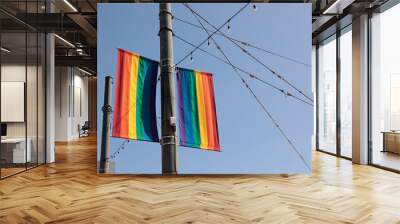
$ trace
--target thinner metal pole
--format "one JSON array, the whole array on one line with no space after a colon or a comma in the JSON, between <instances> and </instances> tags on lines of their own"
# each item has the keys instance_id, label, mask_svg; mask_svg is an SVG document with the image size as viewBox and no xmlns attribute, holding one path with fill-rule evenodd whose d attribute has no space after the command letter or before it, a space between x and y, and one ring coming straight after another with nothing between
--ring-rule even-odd
<instances>
[{"instance_id":1,"label":"thinner metal pole","mask_svg":"<svg viewBox=\"0 0 400 224\"><path fill-rule=\"evenodd\" d=\"M112 77L110 76L106 76L105 79L104 103L102 110L103 110L103 119L102 130L101 147L100 164L99 169L99 173L108 173L109 171L110 165L109 161L110 151L110 115L112 111L111 102L112 79Z\"/></svg>"},{"instance_id":2,"label":"thinner metal pole","mask_svg":"<svg viewBox=\"0 0 400 224\"><path fill-rule=\"evenodd\" d=\"M175 100L174 74L173 61L172 30L172 24L171 3L159 3L159 11L160 29L159 33L160 41L160 54L161 76L161 121L162 135L161 139L162 163L162 174L176 174L176 131Z\"/></svg>"},{"instance_id":3,"label":"thinner metal pole","mask_svg":"<svg viewBox=\"0 0 400 224\"><path fill-rule=\"evenodd\" d=\"M341 66L340 46L341 42L340 41L341 31L337 29L336 34L336 155L340 157L343 157L342 152L341 135L342 131L341 116Z\"/></svg>"}]
</instances>

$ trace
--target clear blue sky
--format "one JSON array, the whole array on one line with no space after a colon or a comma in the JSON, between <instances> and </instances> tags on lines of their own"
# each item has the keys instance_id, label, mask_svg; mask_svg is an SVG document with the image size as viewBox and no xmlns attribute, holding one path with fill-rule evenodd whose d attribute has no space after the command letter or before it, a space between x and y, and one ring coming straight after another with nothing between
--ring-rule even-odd
<instances>
[{"instance_id":1,"label":"clear blue sky","mask_svg":"<svg viewBox=\"0 0 400 224\"><path fill-rule=\"evenodd\" d=\"M230 67L198 51L193 54L194 61L188 59L179 66L211 72L214 76L218 123L222 152L212 152L189 148L180 147L177 152L179 173L208 174L223 174L303 173L309 171L272 124ZM146 57L159 60L159 39L157 35L159 29L158 4L117 4L99 4L98 11L98 134L98 150L100 150L101 123L104 92L104 78L106 74L114 76L116 71L117 47L136 52ZM234 37L289 57L311 64L311 4L257 4L258 9L255 13L250 5L231 22L231 29L228 34ZM276 91L248 78L249 83L307 160L310 161L313 121L312 117L313 111L311 107L285 97ZM116 173L161 173L161 152L159 143L139 142L130 142L116 158ZM311 96L311 68L288 61L284 59L253 50L254 54L298 86ZM233 63L281 87L288 87L275 78L266 70L222 37L216 36L217 41ZM244 4L192 4L191 6L218 27ZM174 20L173 25L174 32L197 45L207 37L206 32ZM178 17L196 23L197 22L190 12L180 4L172 4L172 13ZM174 58L176 62L193 49L175 38L174 43ZM122 140L111 138L111 153L121 144ZM215 46L203 47L220 56ZM160 116L159 90L158 85L157 100L157 112ZM227 31L226 27L221 31Z\"/></svg>"}]
</instances>

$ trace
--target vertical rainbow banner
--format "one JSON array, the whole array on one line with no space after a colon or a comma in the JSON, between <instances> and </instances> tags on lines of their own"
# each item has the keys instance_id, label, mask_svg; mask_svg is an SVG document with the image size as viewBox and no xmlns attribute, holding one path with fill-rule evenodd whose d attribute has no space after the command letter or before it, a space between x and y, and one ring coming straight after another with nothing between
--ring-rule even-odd
<instances>
[{"instance_id":1,"label":"vertical rainbow banner","mask_svg":"<svg viewBox=\"0 0 400 224\"><path fill-rule=\"evenodd\" d=\"M216 151L220 151L217 120L214 94L213 79L212 74L198 71L181 68L177 68L177 88L178 102L179 122L180 144L182 146L192 147Z\"/></svg>"},{"instance_id":2,"label":"vertical rainbow banner","mask_svg":"<svg viewBox=\"0 0 400 224\"><path fill-rule=\"evenodd\" d=\"M148 141L159 141L157 130L155 100L156 102L156 90L158 66L158 62L145 58L137 54L120 49L118 49L117 71L114 103L112 136L120 138L132 139Z\"/></svg>"}]
</instances>

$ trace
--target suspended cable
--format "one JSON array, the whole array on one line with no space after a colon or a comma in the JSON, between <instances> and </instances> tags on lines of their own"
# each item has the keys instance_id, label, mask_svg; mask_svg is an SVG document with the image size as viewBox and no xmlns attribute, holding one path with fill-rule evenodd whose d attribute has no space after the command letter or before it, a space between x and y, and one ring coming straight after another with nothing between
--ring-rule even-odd
<instances>
[{"instance_id":1,"label":"suspended cable","mask_svg":"<svg viewBox=\"0 0 400 224\"><path fill-rule=\"evenodd\" d=\"M308 105L313 106L313 104L309 103L310 102L304 100L289 92L282 89L271 83L260 78L256 75L245 70L235 65L231 65L225 60L201 48L198 49L198 50L216 59L217 60L222 62L230 66L232 66L239 70L241 72L245 74L249 77L258 81L271 88L276 90L286 96L291 97ZM174 37L179 40L185 43L194 47L196 46L196 45L192 43L181 37L175 33L174 32Z\"/></svg>"},{"instance_id":2,"label":"suspended cable","mask_svg":"<svg viewBox=\"0 0 400 224\"><path fill-rule=\"evenodd\" d=\"M121 151L125 149L125 145L131 141L126 139L119 145L119 146L115 152L108 158L105 159L108 160L112 160L114 159L119 155Z\"/></svg>"},{"instance_id":3,"label":"suspended cable","mask_svg":"<svg viewBox=\"0 0 400 224\"><path fill-rule=\"evenodd\" d=\"M278 73L270 67L268 66L240 45L227 36L222 32L221 31L222 36L223 36L230 41L236 46L240 48L243 52L252 58L261 65L269 71L279 79L281 80L291 87L306 98L312 102L313 102L312 98L306 95L305 93L290 82L282 75ZM216 29L216 27L189 6L188 7L187 3L183 3L183 5L187 8L195 15L199 18L206 22L209 25ZM216 30L213 32L218 31L220 30Z\"/></svg>"},{"instance_id":4,"label":"suspended cable","mask_svg":"<svg viewBox=\"0 0 400 224\"><path fill-rule=\"evenodd\" d=\"M292 97L297 100L302 102L311 106L313 106L313 104L303 99L298 97L299 96L294 95L288 91L284 92L285 91L281 89L280 91L282 92L283 91L286 97L287 96ZM271 85L269 84L271 83L268 83L264 80L263 80L256 76L252 75L250 75L251 78L256 79L256 80L265 84Z\"/></svg>"},{"instance_id":5,"label":"suspended cable","mask_svg":"<svg viewBox=\"0 0 400 224\"><path fill-rule=\"evenodd\" d=\"M250 47L274 56L290 61L294 63L295 63L311 68L311 65L308 64L298 60L272 51L255 45L245 41L234 38L231 36L225 34L225 35L230 37L232 40L245 46ZM180 22L184 23L197 28L200 29L202 29L202 27L198 25L192 23L188 21L182 19L175 16L173 16L173 19ZM215 34L222 36L221 31L220 31ZM207 30L211 32L213 30L208 29Z\"/></svg>"},{"instance_id":6,"label":"suspended cable","mask_svg":"<svg viewBox=\"0 0 400 224\"><path fill-rule=\"evenodd\" d=\"M304 164L310 171L312 170L308 163L306 161L302 154L300 153L294 144L283 130L279 125L277 122L267 109L266 107L257 96L247 83L245 83L246 88L249 90L255 99L262 108L263 110L268 116L274 124L281 134L283 136L294 151L301 159Z\"/></svg>"},{"instance_id":7,"label":"suspended cable","mask_svg":"<svg viewBox=\"0 0 400 224\"><path fill-rule=\"evenodd\" d=\"M239 78L255 99L257 103L261 106L266 115L267 115L283 137L284 137L293 150L299 157L307 168L311 171L311 168L306 161L302 155L298 150L286 133L283 130L275 119L251 88L247 82L231 62L223 50L218 44L213 37L210 37L213 42L217 47L217 48L225 58L226 60L231 66L235 73ZM201 26L205 28L204 26L193 11L191 10L194 16ZM209 32L205 29L204 30L209 36ZM187 5L187 2L182 4Z\"/></svg>"},{"instance_id":8,"label":"suspended cable","mask_svg":"<svg viewBox=\"0 0 400 224\"><path fill-rule=\"evenodd\" d=\"M308 64L292 58L282 55L266 49L256 46L247 42L242 41L241 43L240 41L232 39L233 40L245 46L253 48L264 52L281 58L288 60L301 65L311 68L311 65Z\"/></svg>"},{"instance_id":9,"label":"suspended cable","mask_svg":"<svg viewBox=\"0 0 400 224\"><path fill-rule=\"evenodd\" d=\"M242 7L234 14L225 22L219 27L214 29L216 30L215 31L209 35L206 39L199 44L191 51L187 54L180 60L175 64L175 68L176 67L181 63L188 57L193 54L196 50L206 42L221 29L227 24L234 18L244 10L250 3L251 2L248 2Z\"/></svg>"},{"instance_id":10,"label":"suspended cable","mask_svg":"<svg viewBox=\"0 0 400 224\"><path fill-rule=\"evenodd\" d=\"M130 140L128 139L124 139L123 141L112 155L108 158L105 159L108 160L112 160L116 158L120 153L122 151L125 149L126 144L130 142ZM161 120L161 117L157 116L157 120ZM158 123L157 121L157 125L159 125Z\"/></svg>"}]
</instances>

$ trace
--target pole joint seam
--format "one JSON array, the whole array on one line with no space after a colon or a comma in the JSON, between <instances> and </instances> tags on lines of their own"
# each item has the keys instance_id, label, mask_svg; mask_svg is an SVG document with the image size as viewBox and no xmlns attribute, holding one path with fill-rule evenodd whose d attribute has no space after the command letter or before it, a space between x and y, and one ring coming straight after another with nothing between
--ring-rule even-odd
<instances>
[{"instance_id":1,"label":"pole joint seam","mask_svg":"<svg viewBox=\"0 0 400 224\"><path fill-rule=\"evenodd\" d=\"M174 35L173 31L170 27L162 26L164 27L160 27L158 34L159 37L161 35L159 34L163 31L168 31L172 33Z\"/></svg>"},{"instance_id":2,"label":"pole joint seam","mask_svg":"<svg viewBox=\"0 0 400 224\"><path fill-rule=\"evenodd\" d=\"M159 18L162 14L166 14L171 16L172 19L173 17L172 13L168 10L160 10L159 14Z\"/></svg>"}]
</instances>

